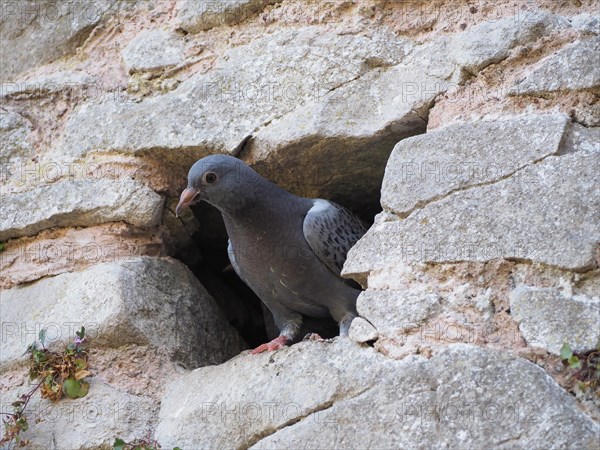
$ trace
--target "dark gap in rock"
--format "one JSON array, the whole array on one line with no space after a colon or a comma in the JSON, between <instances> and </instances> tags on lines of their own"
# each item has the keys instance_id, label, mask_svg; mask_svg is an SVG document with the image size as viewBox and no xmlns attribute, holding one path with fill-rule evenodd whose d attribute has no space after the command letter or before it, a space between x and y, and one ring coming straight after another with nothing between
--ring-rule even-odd
<instances>
[{"instance_id":1,"label":"dark gap in rock","mask_svg":"<svg viewBox=\"0 0 600 450\"><path fill-rule=\"evenodd\" d=\"M219 211L207 203L202 202L193 206L192 210L200 224L200 228L192 237L199 248L202 256L198 264L190 268L205 288L215 299L231 325L235 328L250 347L255 347L267 341L267 335L263 316L262 303L252 290L241 281L230 265L227 253L227 243L228 239L222 217Z\"/></svg>"}]
</instances>

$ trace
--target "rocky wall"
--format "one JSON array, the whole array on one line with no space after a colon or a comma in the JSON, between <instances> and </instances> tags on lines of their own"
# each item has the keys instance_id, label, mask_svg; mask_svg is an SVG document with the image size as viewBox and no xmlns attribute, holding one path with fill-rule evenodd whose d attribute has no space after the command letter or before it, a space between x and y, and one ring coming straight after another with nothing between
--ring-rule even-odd
<instances>
[{"instance_id":1,"label":"rocky wall","mask_svg":"<svg viewBox=\"0 0 600 450\"><path fill-rule=\"evenodd\" d=\"M420 1L168 0L0 1L0 166L1 170L0 261L0 392L3 411L29 387L24 349L46 328L53 348L66 344L81 324L88 328L92 344L90 392L86 398L53 403L32 399L30 429L23 434L31 448L82 449L110 448L115 439L154 439L165 448L596 448L600 443L598 387L582 392L559 356L564 342L581 356L599 348L600 332L600 17L596 0L524 1L442 0ZM350 253L343 273L363 285L349 339L300 343L272 354L247 354L248 327L263 326L259 304L226 272L223 228L215 211L197 209L175 218L174 208L192 162L211 153L227 153L245 160L263 175L298 195L334 199L374 223Z\"/></svg>"}]
</instances>

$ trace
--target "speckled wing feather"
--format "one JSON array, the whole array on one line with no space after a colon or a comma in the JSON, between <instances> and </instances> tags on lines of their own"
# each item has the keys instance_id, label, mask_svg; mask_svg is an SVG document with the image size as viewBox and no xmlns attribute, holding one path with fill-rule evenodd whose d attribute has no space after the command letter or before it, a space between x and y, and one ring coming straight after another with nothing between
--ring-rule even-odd
<instances>
[{"instance_id":1,"label":"speckled wing feather","mask_svg":"<svg viewBox=\"0 0 600 450\"><path fill-rule=\"evenodd\" d=\"M308 212L303 223L303 234L311 249L326 266L339 276L349 250L365 233L366 229L359 219L346 209L332 202L320 199L316 199L313 206Z\"/></svg>"}]
</instances>

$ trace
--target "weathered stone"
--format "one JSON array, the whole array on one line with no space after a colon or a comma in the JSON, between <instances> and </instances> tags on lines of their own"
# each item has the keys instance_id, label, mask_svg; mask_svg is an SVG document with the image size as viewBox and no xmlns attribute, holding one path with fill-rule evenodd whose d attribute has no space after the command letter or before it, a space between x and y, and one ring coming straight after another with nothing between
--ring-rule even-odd
<instances>
[{"instance_id":1,"label":"weathered stone","mask_svg":"<svg viewBox=\"0 0 600 450\"><path fill-rule=\"evenodd\" d=\"M567 396L549 377L554 376L570 393L575 384L556 356L538 348L568 336L576 350L589 348L596 311L600 283L598 157L600 153L600 87L577 87L595 67L564 53L598 35L598 18L592 1L465 2L272 0L190 1L95 0L88 4L50 0L2 0L0 21L1 67L0 148L2 211L0 223L20 235L0 244L0 297L13 300L0 311L2 325L0 393L3 399L27 370L21 353L45 325L53 348L60 348L81 323L91 335L92 392L99 391L120 422L104 417L105 404L97 401L50 427L53 418L83 401L58 403L29 418L35 448L109 448L114 438L151 438L159 423L155 410L167 386L188 366L220 363L244 346L227 321L247 333L261 321L255 303L218 273L227 256L213 245L225 236L219 212L204 205L178 218L172 214L191 162L209 153L230 153L250 163L264 175L300 195L330 198L370 219L378 204L385 163L389 162L383 193L384 212L347 263L369 290L360 296L348 339L301 343L267 355L245 356L188 375L172 385L166 397L158 434L163 448L416 448L598 448L598 426L600 409L585 401L590 392ZM397 187L405 162L472 163L475 170L449 177L427 172L422 183ZM558 54L557 73L540 71L541 85L559 80L566 87L533 95L507 96L512 85L536 74ZM543 297L511 308L509 293L521 284ZM167 253L188 264L215 298L215 303L182 264L159 258ZM400 143L407 148L387 161L397 142L428 130L426 135ZM93 184L88 196L84 183L102 171L109 180ZM136 418L120 414L122 403L132 405ZM460 341L499 351L451 346ZM530 316L550 323L532 330ZM565 61L572 63L573 79L563 75ZM536 360L541 369L515 356L514 352ZM108 6L101 20L86 19ZM572 329L555 322L559 312ZM140 397L121 400L121 390ZM140 183L140 188L127 187L130 177ZM99 379L114 387L95 386ZM103 417L93 419L94 406Z\"/></svg>"},{"instance_id":2,"label":"weathered stone","mask_svg":"<svg viewBox=\"0 0 600 450\"><path fill-rule=\"evenodd\" d=\"M90 384L89 392L85 397L77 399L64 398L58 403L52 403L35 394L29 403L25 413L29 424L29 429L21 434L21 438L31 442L26 446L33 450L46 450L50 445L58 449L74 449L111 448L116 437L129 441L143 438L151 434L157 421L158 405L154 399L129 394L94 377L86 379ZM34 387L26 384L21 387L2 394L2 412L12 412L10 405L19 396L26 393Z\"/></svg>"},{"instance_id":3,"label":"weathered stone","mask_svg":"<svg viewBox=\"0 0 600 450\"><path fill-rule=\"evenodd\" d=\"M573 28L585 33L596 34L600 34L600 16L587 13L583 13L572 16L569 20Z\"/></svg>"},{"instance_id":4,"label":"weathered stone","mask_svg":"<svg viewBox=\"0 0 600 450\"><path fill-rule=\"evenodd\" d=\"M219 26L236 24L244 21L264 9L265 6L275 4L283 0L228 0L216 2L205 2L194 0L184 0L179 2L177 18L179 27L191 33L195 33L213 28Z\"/></svg>"},{"instance_id":5,"label":"weathered stone","mask_svg":"<svg viewBox=\"0 0 600 450\"><path fill-rule=\"evenodd\" d=\"M167 258L138 257L127 260L99 264L81 272L68 273L40 280L27 286L3 290L1 300L3 339L0 366L4 369L23 361L22 355L28 344L37 339L38 331L47 329L47 340L57 345L70 341L81 325L85 326L94 344L115 347L127 344L149 345L165 348L172 358L190 367L219 363L236 354L243 348L243 343L233 328L228 324L212 298L188 269L178 261Z\"/></svg>"},{"instance_id":6,"label":"weathered stone","mask_svg":"<svg viewBox=\"0 0 600 450\"><path fill-rule=\"evenodd\" d=\"M374 325L380 334L402 333L418 327L436 311L440 308L440 297L436 294L425 291L404 293L400 291L370 289L361 293L357 301L357 310L361 316L366 318L370 323Z\"/></svg>"},{"instance_id":7,"label":"weathered stone","mask_svg":"<svg viewBox=\"0 0 600 450\"><path fill-rule=\"evenodd\" d=\"M525 78L519 81L511 88L510 93L518 95L534 95L547 92L595 88L600 86L600 37L594 37L589 39L578 41L565 47L556 53L543 59L532 71L527 72Z\"/></svg>"},{"instance_id":8,"label":"weathered stone","mask_svg":"<svg viewBox=\"0 0 600 450\"><path fill-rule=\"evenodd\" d=\"M0 241L23 236L31 236L42 230L54 227L77 226L89 226L109 222L124 221L135 226L152 227L160 223L164 201L160 195L135 180L118 181L106 179L92 180L64 181L39 186L28 191L5 195L3 199L3 213L0 222ZM60 198L60 202L53 201Z\"/></svg>"},{"instance_id":9,"label":"weathered stone","mask_svg":"<svg viewBox=\"0 0 600 450\"><path fill-rule=\"evenodd\" d=\"M465 345L454 345L430 359L411 357L394 362L368 348L360 347L348 340L337 339L332 343L305 342L273 354L256 357L242 355L220 366L201 368L173 382L163 400L156 436L163 447L178 445L184 448L411 448L418 442L424 447L478 448L510 442L511 448L543 448L550 442L557 447L593 448L598 442L598 425L579 410L574 400L537 366L511 354ZM192 417L196 426L188 426Z\"/></svg>"},{"instance_id":10,"label":"weathered stone","mask_svg":"<svg viewBox=\"0 0 600 450\"><path fill-rule=\"evenodd\" d=\"M94 78L84 73L69 71L62 71L27 80L3 83L0 88L0 97L7 97L32 96L52 94L63 91L81 92L87 86L91 85L95 82Z\"/></svg>"},{"instance_id":11,"label":"weathered stone","mask_svg":"<svg viewBox=\"0 0 600 450\"><path fill-rule=\"evenodd\" d=\"M600 235L600 186L597 175L600 170L600 159L596 153L579 152L557 157L551 156L536 164L527 166L506 179L491 184L456 192L426 205L403 220L387 213L379 214L374 225L349 253L343 273L359 280L365 285L368 273L406 262L488 261L499 258L537 261L545 264L573 270L586 270L595 266L594 257Z\"/></svg>"},{"instance_id":12,"label":"weathered stone","mask_svg":"<svg viewBox=\"0 0 600 450\"><path fill-rule=\"evenodd\" d=\"M396 66L384 72L372 72L332 92L320 102L310 103L272 122L257 133L247 147L245 156L256 168L278 184L291 190L301 190L302 195L316 197L333 197L342 204L357 200L355 192L360 191L364 199L368 201L377 195L386 160L393 145L399 140L425 131L426 124L425 120L430 102L442 88L441 80L426 75L413 68ZM424 93L418 86L428 85L431 89Z\"/></svg>"},{"instance_id":13,"label":"weathered stone","mask_svg":"<svg viewBox=\"0 0 600 450\"><path fill-rule=\"evenodd\" d=\"M362 317L356 317L352 322L349 331L349 338L355 342L364 343L371 341L377 340L379 334L376 328L370 323Z\"/></svg>"},{"instance_id":14,"label":"weathered stone","mask_svg":"<svg viewBox=\"0 0 600 450\"><path fill-rule=\"evenodd\" d=\"M528 286L521 286L512 291L510 298L511 315L519 323L519 327L523 335L530 345L541 347L554 354L559 354L563 343L568 343L575 352L586 352L597 348L600 343L600 300L598 296L591 298L581 295L570 296L556 289L533 288Z\"/></svg>"},{"instance_id":15,"label":"weathered stone","mask_svg":"<svg viewBox=\"0 0 600 450\"><path fill-rule=\"evenodd\" d=\"M184 60L184 44L180 37L174 33L170 33L164 30L148 30L140 33L128 44L122 52L122 56L128 73L143 71L150 71L178 65Z\"/></svg>"},{"instance_id":16,"label":"weathered stone","mask_svg":"<svg viewBox=\"0 0 600 450\"><path fill-rule=\"evenodd\" d=\"M57 228L44 230L34 236L14 239L5 244L5 248L0 254L0 289L5 289L37 280L41 278L68 272L78 271L99 263L131 258L143 255L148 256L163 256L165 244L160 233L150 233L145 229L132 226L122 222L111 222L97 226L69 228Z\"/></svg>"},{"instance_id":17,"label":"weathered stone","mask_svg":"<svg viewBox=\"0 0 600 450\"><path fill-rule=\"evenodd\" d=\"M527 12L520 11L515 15L481 23L453 36L450 45L450 58L465 70L474 75L487 66L500 61L509 56L511 49L519 45L524 45L535 41L548 34L569 27L568 21L545 11Z\"/></svg>"},{"instance_id":18,"label":"weathered stone","mask_svg":"<svg viewBox=\"0 0 600 450\"><path fill-rule=\"evenodd\" d=\"M585 127L574 122L568 129L563 146L563 152L567 153L570 152L596 152L600 153L600 127Z\"/></svg>"},{"instance_id":19,"label":"weathered stone","mask_svg":"<svg viewBox=\"0 0 600 450\"><path fill-rule=\"evenodd\" d=\"M387 363L383 357L372 349L363 349L348 339L336 339L332 342L306 341L274 353L256 356L243 354L219 366L206 367L192 372L178 379L170 385L161 404L160 422L155 435L163 447L169 448L177 445L183 448L236 448L247 447L266 435L311 413L326 409L339 399L360 394L378 380ZM192 427L185 424L193 417L196 425Z\"/></svg>"},{"instance_id":20,"label":"weathered stone","mask_svg":"<svg viewBox=\"0 0 600 450\"><path fill-rule=\"evenodd\" d=\"M31 157L34 153L32 147L27 141L27 136L32 132L33 127L30 121L21 115L10 111L3 112L0 112L0 164L5 165L1 168L0 175L0 180L3 181L10 176L10 170L9 163L18 161L23 158Z\"/></svg>"},{"instance_id":21,"label":"weathered stone","mask_svg":"<svg viewBox=\"0 0 600 450\"><path fill-rule=\"evenodd\" d=\"M381 204L384 209L405 218L413 210L453 192L477 185L498 181L530 163L559 152L569 118L565 114L550 115L522 115L495 120L454 125L400 141L395 147L390 157L383 182Z\"/></svg>"},{"instance_id":22,"label":"weathered stone","mask_svg":"<svg viewBox=\"0 0 600 450\"><path fill-rule=\"evenodd\" d=\"M47 63L74 52L86 39L94 27L111 8L117 4L118 0L98 0L91 3L83 2L56 2L52 0L42 0L34 2L5 2L2 7L2 14L0 18L0 40L2 44L2 63L0 67L0 79L6 82L13 80L16 75L22 72Z\"/></svg>"},{"instance_id":23,"label":"weathered stone","mask_svg":"<svg viewBox=\"0 0 600 450\"><path fill-rule=\"evenodd\" d=\"M432 83L424 84L419 83L419 77L415 75L412 71L422 72L428 76L442 80L446 82L448 86L444 86L444 90L455 86L462 78L459 67L447 56L451 49L452 39L446 36L439 36L429 42L416 46L406 59L406 65L410 72L402 75L412 78L411 83L406 85L407 93L414 93L415 87L422 92L423 100L435 90L441 91L442 89L433 89Z\"/></svg>"},{"instance_id":24,"label":"weathered stone","mask_svg":"<svg viewBox=\"0 0 600 450\"><path fill-rule=\"evenodd\" d=\"M144 152L181 166L190 164L198 158L209 153L232 153L245 138L270 121L306 103L318 103L326 93L368 71L370 62L375 60L381 65L392 65L401 60L409 46L408 41L382 33L371 38L359 36L325 34L321 27L307 27L297 30L283 30L245 45L235 47L225 52L210 72L197 74L183 83L174 92L137 103L113 102L109 100L96 105L83 105L70 119L66 127L64 142L55 149L61 154L79 157L94 149L140 154Z\"/></svg>"}]
</instances>

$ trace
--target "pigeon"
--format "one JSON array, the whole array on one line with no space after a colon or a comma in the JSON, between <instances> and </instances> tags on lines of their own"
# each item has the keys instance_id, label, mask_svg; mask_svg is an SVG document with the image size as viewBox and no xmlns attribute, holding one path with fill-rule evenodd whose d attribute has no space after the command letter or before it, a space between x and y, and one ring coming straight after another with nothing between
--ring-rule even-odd
<instances>
[{"instance_id":1,"label":"pigeon","mask_svg":"<svg viewBox=\"0 0 600 450\"><path fill-rule=\"evenodd\" d=\"M202 200L216 207L222 214L229 239L227 252L232 266L238 275L257 295L271 312L280 334L274 339L253 349L252 354L276 350L290 344L297 338L304 316L318 318L331 317L338 323L340 336L347 336L352 320L357 316L356 299L361 291L355 282L341 278L341 270L349 250L367 230L362 222L348 210L331 201L299 197L283 189L260 175L242 161L230 155L211 155L197 161L189 170L187 187L181 194L176 210L178 216L184 208Z\"/></svg>"}]
</instances>

